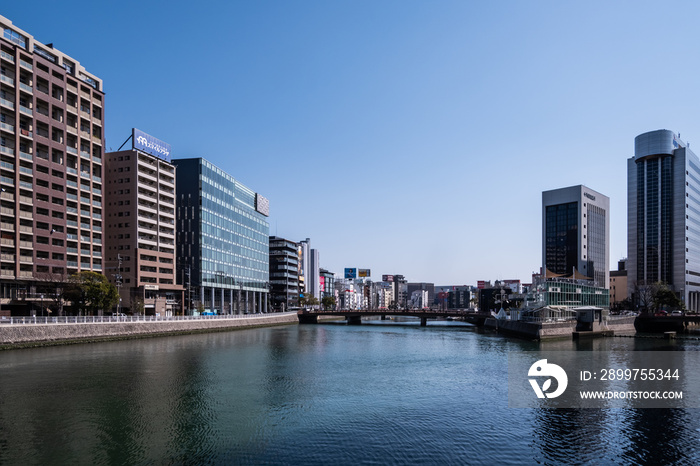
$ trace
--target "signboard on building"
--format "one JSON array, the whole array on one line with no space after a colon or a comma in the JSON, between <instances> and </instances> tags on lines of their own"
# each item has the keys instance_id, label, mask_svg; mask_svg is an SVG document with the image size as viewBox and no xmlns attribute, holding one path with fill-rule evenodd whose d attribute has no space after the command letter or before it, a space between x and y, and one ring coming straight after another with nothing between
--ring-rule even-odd
<instances>
[{"instance_id":1,"label":"signboard on building","mask_svg":"<svg viewBox=\"0 0 700 466\"><path fill-rule=\"evenodd\" d=\"M170 163L171 157L171 146L168 144L154 137L135 128L132 128L132 148L135 150L139 150L155 156L164 160Z\"/></svg>"},{"instance_id":2,"label":"signboard on building","mask_svg":"<svg viewBox=\"0 0 700 466\"><path fill-rule=\"evenodd\" d=\"M394 275L382 275L382 281L387 282L393 282L394 277L392 276Z\"/></svg>"},{"instance_id":3,"label":"signboard on building","mask_svg":"<svg viewBox=\"0 0 700 466\"><path fill-rule=\"evenodd\" d=\"M355 268L345 268L344 271L345 271L345 275L344 275L346 279L353 279L357 277L357 269Z\"/></svg>"},{"instance_id":4,"label":"signboard on building","mask_svg":"<svg viewBox=\"0 0 700 466\"><path fill-rule=\"evenodd\" d=\"M486 282L482 280L481 280L477 282L477 288L480 289L484 289L485 287Z\"/></svg>"},{"instance_id":5,"label":"signboard on building","mask_svg":"<svg viewBox=\"0 0 700 466\"><path fill-rule=\"evenodd\" d=\"M370 269L358 269L358 277L362 278L363 277L369 277L371 276Z\"/></svg>"},{"instance_id":6,"label":"signboard on building","mask_svg":"<svg viewBox=\"0 0 700 466\"><path fill-rule=\"evenodd\" d=\"M269 217L269 200L256 192L255 197L255 207L256 211L268 217Z\"/></svg>"}]
</instances>

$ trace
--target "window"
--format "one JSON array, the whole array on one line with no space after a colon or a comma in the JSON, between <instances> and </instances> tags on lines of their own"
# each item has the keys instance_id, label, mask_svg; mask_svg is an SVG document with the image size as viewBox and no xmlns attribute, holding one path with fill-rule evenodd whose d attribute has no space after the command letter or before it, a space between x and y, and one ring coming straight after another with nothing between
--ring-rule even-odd
<instances>
[{"instance_id":1,"label":"window","mask_svg":"<svg viewBox=\"0 0 700 466\"><path fill-rule=\"evenodd\" d=\"M8 28L5 28L3 36L7 39L16 44L26 49L26 39L20 34Z\"/></svg>"}]
</instances>

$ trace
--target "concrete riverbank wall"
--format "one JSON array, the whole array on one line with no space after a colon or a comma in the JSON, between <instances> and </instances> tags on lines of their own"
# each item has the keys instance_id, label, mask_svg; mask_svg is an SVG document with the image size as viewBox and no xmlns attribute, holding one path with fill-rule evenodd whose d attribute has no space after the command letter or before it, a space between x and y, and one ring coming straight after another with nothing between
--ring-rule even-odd
<instances>
[{"instance_id":1,"label":"concrete riverbank wall","mask_svg":"<svg viewBox=\"0 0 700 466\"><path fill-rule=\"evenodd\" d=\"M225 331L237 329L292 324L298 323L296 312L284 314L270 314L232 318L225 318L194 320L175 320L123 322L67 323L33 324L8 324L0 325L0 349L67 344L112 340L219 331Z\"/></svg>"},{"instance_id":2,"label":"concrete riverbank wall","mask_svg":"<svg viewBox=\"0 0 700 466\"><path fill-rule=\"evenodd\" d=\"M505 320L499 320L494 318L490 318L485 321L484 327L497 331L497 332L522 338L536 340L551 339L572 338L573 334L576 330L577 321L557 322L529 322ZM603 324L596 322L593 325L593 332L598 332L610 330L620 333L635 333L634 317L627 317L621 319L611 320Z\"/></svg>"}]
</instances>

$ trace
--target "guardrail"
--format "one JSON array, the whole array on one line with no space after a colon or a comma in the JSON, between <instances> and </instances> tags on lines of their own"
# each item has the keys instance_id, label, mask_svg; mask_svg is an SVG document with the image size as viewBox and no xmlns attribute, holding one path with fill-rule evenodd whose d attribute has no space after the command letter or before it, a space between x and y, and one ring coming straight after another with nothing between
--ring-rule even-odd
<instances>
[{"instance_id":1,"label":"guardrail","mask_svg":"<svg viewBox=\"0 0 700 466\"><path fill-rule=\"evenodd\" d=\"M0 316L0 325L25 325L29 324L33 325L62 324L113 323L162 322L187 321L218 320L243 319L270 316L276 316L292 314L296 314L296 312L286 312L282 313L259 313L197 316L145 316L141 315L135 316L58 316L54 317L46 316Z\"/></svg>"}]
</instances>

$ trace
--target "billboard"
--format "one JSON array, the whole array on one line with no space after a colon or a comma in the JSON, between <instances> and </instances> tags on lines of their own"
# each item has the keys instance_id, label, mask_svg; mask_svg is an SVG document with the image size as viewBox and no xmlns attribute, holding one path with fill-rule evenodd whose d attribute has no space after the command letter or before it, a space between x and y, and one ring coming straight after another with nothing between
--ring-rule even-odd
<instances>
[{"instance_id":1,"label":"billboard","mask_svg":"<svg viewBox=\"0 0 700 466\"><path fill-rule=\"evenodd\" d=\"M353 279L357 277L357 269L355 268L345 268L345 275L344 275L346 279Z\"/></svg>"},{"instance_id":2,"label":"billboard","mask_svg":"<svg viewBox=\"0 0 700 466\"><path fill-rule=\"evenodd\" d=\"M485 281L481 280L477 282L477 288L480 289L484 289L485 287Z\"/></svg>"},{"instance_id":3,"label":"billboard","mask_svg":"<svg viewBox=\"0 0 700 466\"><path fill-rule=\"evenodd\" d=\"M369 277L371 276L370 269L358 269L358 277Z\"/></svg>"},{"instance_id":4,"label":"billboard","mask_svg":"<svg viewBox=\"0 0 700 466\"><path fill-rule=\"evenodd\" d=\"M168 144L154 137L135 128L132 128L132 149L148 153L164 160L170 163L171 157L171 146Z\"/></svg>"},{"instance_id":5,"label":"billboard","mask_svg":"<svg viewBox=\"0 0 700 466\"><path fill-rule=\"evenodd\" d=\"M382 275L382 281L387 282L393 282L393 275Z\"/></svg>"}]
</instances>

